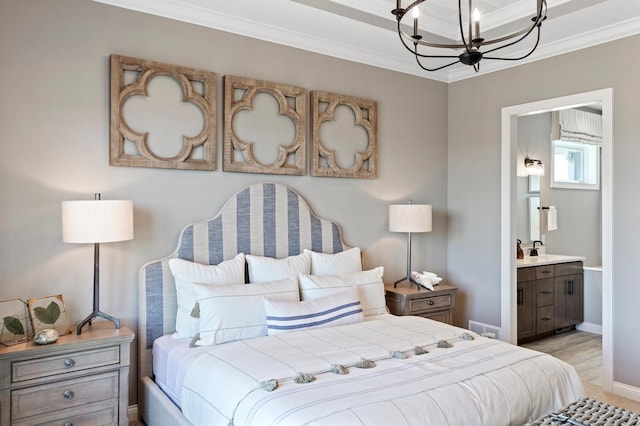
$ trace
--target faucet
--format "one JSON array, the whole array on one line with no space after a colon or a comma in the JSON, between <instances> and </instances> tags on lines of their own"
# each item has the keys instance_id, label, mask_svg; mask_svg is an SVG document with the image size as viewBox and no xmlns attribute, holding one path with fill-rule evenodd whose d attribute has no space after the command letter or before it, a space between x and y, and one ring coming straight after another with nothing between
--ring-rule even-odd
<instances>
[{"instance_id":1,"label":"faucet","mask_svg":"<svg viewBox=\"0 0 640 426\"><path fill-rule=\"evenodd\" d=\"M536 243L540 243L540 245L543 245L543 242L539 240L534 240L533 242L533 246L530 250L529 256L538 256L538 251L536 247Z\"/></svg>"}]
</instances>

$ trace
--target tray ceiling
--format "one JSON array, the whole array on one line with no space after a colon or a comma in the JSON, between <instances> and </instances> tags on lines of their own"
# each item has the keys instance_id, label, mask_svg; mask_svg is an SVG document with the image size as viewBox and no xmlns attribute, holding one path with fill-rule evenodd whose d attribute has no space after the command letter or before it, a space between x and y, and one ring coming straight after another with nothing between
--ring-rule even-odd
<instances>
[{"instance_id":1,"label":"tray ceiling","mask_svg":"<svg viewBox=\"0 0 640 426\"><path fill-rule=\"evenodd\" d=\"M413 56L402 47L396 32L396 22L390 11L395 8L395 0L214 0L93 0L103 3L208 27L370 65L446 82L452 82L576 50L640 33L640 0L548 0L548 18L543 25L540 45L533 55L522 61L482 61L480 73L475 73L471 67L459 64L437 72L422 71L417 65ZM481 10L483 34L490 36L515 29L534 14L536 0L474 0L474 6ZM444 40L458 40L457 2L453 0L427 0L422 4L421 30ZM531 46L528 39L508 53L515 55Z\"/></svg>"}]
</instances>

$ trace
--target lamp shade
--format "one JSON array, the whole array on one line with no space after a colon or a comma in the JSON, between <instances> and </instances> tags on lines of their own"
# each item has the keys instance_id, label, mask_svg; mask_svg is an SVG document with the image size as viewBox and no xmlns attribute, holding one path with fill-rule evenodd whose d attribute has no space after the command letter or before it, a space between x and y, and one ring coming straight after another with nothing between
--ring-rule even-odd
<instances>
[{"instance_id":1,"label":"lamp shade","mask_svg":"<svg viewBox=\"0 0 640 426\"><path fill-rule=\"evenodd\" d=\"M432 206L424 204L402 204L398 205L389 205L389 232L408 232L412 233L421 232L432 232Z\"/></svg>"},{"instance_id":2,"label":"lamp shade","mask_svg":"<svg viewBox=\"0 0 640 426\"><path fill-rule=\"evenodd\" d=\"M62 201L62 237L64 242L71 243L104 243L129 240L133 239L133 204L131 200L86 200L81 201Z\"/></svg>"}]
</instances>

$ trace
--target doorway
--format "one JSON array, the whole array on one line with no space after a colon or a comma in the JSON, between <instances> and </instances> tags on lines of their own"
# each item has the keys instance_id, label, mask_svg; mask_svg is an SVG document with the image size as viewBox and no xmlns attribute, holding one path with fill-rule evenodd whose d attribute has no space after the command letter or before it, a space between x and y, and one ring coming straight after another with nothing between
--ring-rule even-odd
<instances>
[{"instance_id":1,"label":"doorway","mask_svg":"<svg viewBox=\"0 0 640 426\"><path fill-rule=\"evenodd\" d=\"M579 107L597 103L602 106L603 135L601 165L602 217L602 340L603 357L602 387L607 392L613 392L613 346L612 342L613 332L612 324L613 318L612 306L613 298L612 260L613 234L612 224L613 216L612 206L613 186L613 128L612 121L613 89L599 90L502 108L501 201L501 321L504 340L516 345L517 339L516 270L516 234L517 214L515 202L516 196L516 148L518 132L518 117L562 109Z\"/></svg>"}]
</instances>

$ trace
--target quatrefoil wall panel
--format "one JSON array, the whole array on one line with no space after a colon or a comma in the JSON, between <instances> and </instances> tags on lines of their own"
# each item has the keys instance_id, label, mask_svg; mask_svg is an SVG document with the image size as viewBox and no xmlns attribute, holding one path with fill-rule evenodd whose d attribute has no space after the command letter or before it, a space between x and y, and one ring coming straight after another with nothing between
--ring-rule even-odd
<instances>
[{"instance_id":1,"label":"quatrefoil wall panel","mask_svg":"<svg viewBox=\"0 0 640 426\"><path fill-rule=\"evenodd\" d=\"M224 89L225 93L223 171L289 175L306 175L306 91L299 87L228 75L224 77Z\"/></svg>"},{"instance_id":2,"label":"quatrefoil wall panel","mask_svg":"<svg viewBox=\"0 0 640 426\"><path fill-rule=\"evenodd\" d=\"M312 176L322 176L373 179L377 178L377 103L371 100L321 91L311 91L312 122ZM338 128L336 132L332 127Z\"/></svg>"},{"instance_id":3,"label":"quatrefoil wall panel","mask_svg":"<svg viewBox=\"0 0 640 426\"><path fill-rule=\"evenodd\" d=\"M211 72L118 55L111 55L111 89L110 164L117 166L144 167L196 170L216 170L216 118L217 75ZM153 107L152 100L159 98L164 102L171 97L172 107ZM161 87L165 91L151 97L151 87ZM173 97L167 96L165 92L173 93Z\"/></svg>"}]
</instances>

